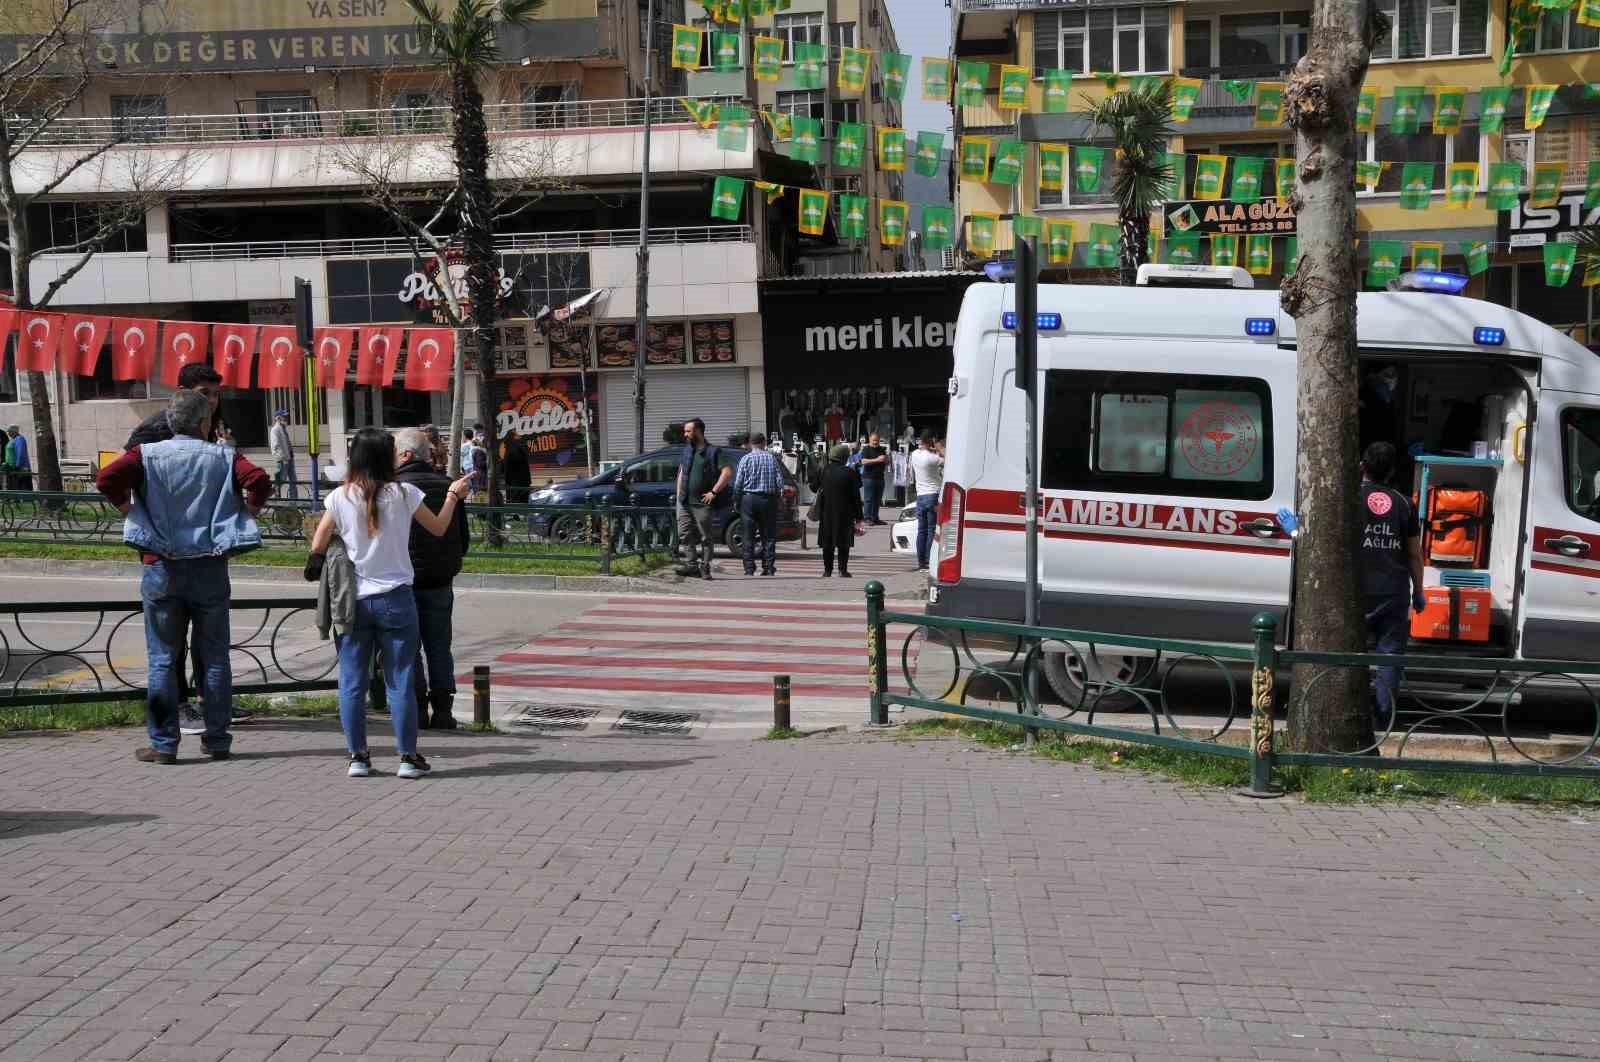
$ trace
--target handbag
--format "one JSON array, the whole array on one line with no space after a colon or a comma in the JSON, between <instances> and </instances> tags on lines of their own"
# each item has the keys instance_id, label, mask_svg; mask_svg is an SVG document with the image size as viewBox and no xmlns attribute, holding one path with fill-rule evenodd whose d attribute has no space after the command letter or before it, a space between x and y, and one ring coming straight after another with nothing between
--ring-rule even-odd
<instances>
[{"instance_id":1,"label":"handbag","mask_svg":"<svg viewBox=\"0 0 1600 1062\"><path fill-rule=\"evenodd\" d=\"M806 516L807 521L813 523L820 523L821 519L821 500L819 496L812 502L807 511Z\"/></svg>"}]
</instances>

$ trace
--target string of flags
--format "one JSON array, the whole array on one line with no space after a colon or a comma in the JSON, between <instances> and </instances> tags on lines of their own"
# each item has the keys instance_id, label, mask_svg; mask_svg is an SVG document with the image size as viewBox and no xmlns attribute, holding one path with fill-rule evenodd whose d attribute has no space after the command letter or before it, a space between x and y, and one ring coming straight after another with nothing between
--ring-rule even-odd
<instances>
[{"instance_id":1,"label":"string of flags","mask_svg":"<svg viewBox=\"0 0 1600 1062\"><path fill-rule=\"evenodd\" d=\"M299 346L294 326L187 322L23 310L0 304L0 350L13 331L18 332L15 357L17 370L48 372L57 369L89 378L97 374L102 355L109 353L112 378L119 381L148 380L159 365L161 383L174 388L185 365L210 362L228 387L250 388L253 370L257 387L299 390L305 379L305 351ZM312 348L315 387L343 390L353 354L355 361L355 384L391 387L404 357L405 388L417 391L448 391L457 350L456 331L449 327L362 326L314 328Z\"/></svg>"}]
</instances>

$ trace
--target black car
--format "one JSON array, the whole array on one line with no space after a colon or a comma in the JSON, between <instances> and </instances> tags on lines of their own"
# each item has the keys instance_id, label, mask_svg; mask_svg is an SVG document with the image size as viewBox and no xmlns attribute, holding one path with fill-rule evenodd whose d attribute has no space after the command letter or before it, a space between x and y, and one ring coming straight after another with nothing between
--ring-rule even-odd
<instances>
[{"instance_id":1,"label":"black car","mask_svg":"<svg viewBox=\"0 0 1600 1062\"><path fill-rule=\"evenodd\" d=\"M536 536L559 542L589 541L593 534L584 509L606 502L613 507L639 505L671 509L682 446L667 446L624 461L621 465L596 475L550 486L534 492L528 501L540 509L529 516L529 530ZM778 539L782 543L803 538L796 481L787 468L783 468L784 486L779 500ZM735 504L715 509L713 530L717 539L737 555L742 549L742 529ZM575 511L568 515L553 508L571 506ZM724 452L738 453L725 446Z\"/></svg>"}]
</instances>

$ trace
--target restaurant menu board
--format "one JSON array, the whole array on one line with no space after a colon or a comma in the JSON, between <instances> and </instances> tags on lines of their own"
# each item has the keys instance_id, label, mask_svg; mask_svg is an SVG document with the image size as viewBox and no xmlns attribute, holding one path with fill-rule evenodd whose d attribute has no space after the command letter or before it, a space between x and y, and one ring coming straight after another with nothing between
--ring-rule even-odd
<instances>
[{"instance_id":1,"label":"restaurant menu board","mask_svg":"<svg viewBox=\"0 0 1600 1062\"><path fill-rule=\"evenodd\" d=\"M548 337L551 368L589 368L590 330L586 324L575 326L557 324L552 326Z\"/></svg>"},{"instance_id":2,"label":"restaurant menu board","mask_svg":"<svg viewBox=\"0 0 1600 1062\"><path fill-rule=\"evenodd\" d=\"M637 349L635 324L600 324L595 329L599 365L603 368L632 367ZM647 365L682 365L687 363L686 336L684 322L666 322L648 325Z\"/></svg>"},{"instance_id":3,"label":"restaurant menu board","mask_svg":"<svg viewBox=\"0 0 1600 1062\"><path fill-rule=\"evenodd\" d=\"M693 322L692 329L694 362L698 364L733 363L736 359L733 322L729 320Z\"/></svg>"}]
</instances>

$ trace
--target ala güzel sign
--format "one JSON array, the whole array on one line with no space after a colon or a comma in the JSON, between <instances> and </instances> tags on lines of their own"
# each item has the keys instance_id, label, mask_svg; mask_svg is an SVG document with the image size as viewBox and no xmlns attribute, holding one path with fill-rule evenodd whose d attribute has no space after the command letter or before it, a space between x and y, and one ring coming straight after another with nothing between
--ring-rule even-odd
<instances>
[{"instance_id":1,"label":"ala g\u00fczel sign","mask_svg":"<svg viewBox=\"0 0 1600 1062\"><path fill-rule=\"evenodd\" d=\"M812 326L806 328L804 334L804 350L809 353L844 351L897 350L949 347L953 342L956 326L954 321L945 322L926 320L920 314L907 318L893 316L886 319L880 317L864 323Z\"/></svg>"}]
</instances>

